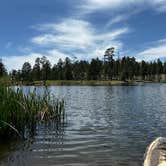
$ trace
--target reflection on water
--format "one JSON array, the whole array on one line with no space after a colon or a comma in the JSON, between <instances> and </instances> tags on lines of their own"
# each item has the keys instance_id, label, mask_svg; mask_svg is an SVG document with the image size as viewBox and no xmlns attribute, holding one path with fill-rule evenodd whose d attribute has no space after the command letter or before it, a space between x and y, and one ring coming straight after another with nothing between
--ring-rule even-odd
<instances>
[{"instance_id":1,"label":"reflection on water","mask_svg":"<svg viewBox=\"0 0 166 166\"><path fill-rule=\"evenodd\" d=\"M42 124L38 125L37 132L33 139L15 145L16 149L11 151L9 146L4 152L0 149L0 165L25 166L47 166L60 165L73 166L77 165L82 166L108 166L106 165L113 166L138 166L142 164L143 160L143 156L147 145L155 138L159 136L166 136L166 132L165 128L166 124L166 84L145 84L145 86L118 86L112 87L64 86L49 87L49 91L58 97L65 98L66 104L67 122L57 127L53 124ZM32 87L24 87L24 90L34 89ZM40 92L43 91L43 88L39 87L36 89Z\"/></svg>"}]
</instances>

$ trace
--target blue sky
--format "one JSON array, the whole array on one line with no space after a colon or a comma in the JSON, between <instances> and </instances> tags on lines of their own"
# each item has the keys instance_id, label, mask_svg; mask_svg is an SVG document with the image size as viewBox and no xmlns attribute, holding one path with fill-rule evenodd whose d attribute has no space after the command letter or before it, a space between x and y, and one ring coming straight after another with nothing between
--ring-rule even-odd
<instances>
[{"instance_id":1,"label":"blue sky","mask_svg":"<svg viewBox=\"0 0 166 166\"><path fill-rule=\"evenodd\" d=\"M60 57L63 59L67 56L73 59L77 58L78 60L83 59L88 60L97 57L102 58L106 48L114 46L119 56L134 56L138 60L145 60L150 61L158 58L162 59L166 59L166 0L49 0L45 1L37 0L6 0L0 2L0 55L8 70L21 68L22 65L26 60L33 64L34 60L38 57L45 56L50 60L52 64L56 63Z\"/></svg>"}]
</instances>

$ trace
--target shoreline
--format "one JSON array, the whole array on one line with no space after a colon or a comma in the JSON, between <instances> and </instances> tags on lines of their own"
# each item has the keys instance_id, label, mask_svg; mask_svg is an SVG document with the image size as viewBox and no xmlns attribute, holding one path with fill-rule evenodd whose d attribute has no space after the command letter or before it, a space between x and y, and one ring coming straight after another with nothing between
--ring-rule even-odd
<instances>
[{"instance_id":1,"label":"shoreline","mask_svg":"<svg viewBox=\"0 0 166 166\"><path fill-rule=\"evenodd\" d=\"M27 82L23 83L15 83L11 85L16 85L21 86L19 85L32 86L135 86L146 83L166 83L165 81L158 82L156 81L146 81L138 80L128 81L124 82L126 81L122 81L112 80L113 81L107 80L103 81L93 80L47 80L45 83L42 81Z\"/></svg>"}]
</instances>

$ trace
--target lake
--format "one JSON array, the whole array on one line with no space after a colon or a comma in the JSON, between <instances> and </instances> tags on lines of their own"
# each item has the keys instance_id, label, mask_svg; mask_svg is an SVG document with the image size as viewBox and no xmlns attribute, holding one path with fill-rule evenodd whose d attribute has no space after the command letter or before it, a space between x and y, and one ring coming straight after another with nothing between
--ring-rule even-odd
<instances>
[{"instance_id":1,"label":"lake","mask_svg":"<svg viewBox=\"0 0 166 166\"><path fill-rule=\"evenodd\" d=\"M53 86L48 88L51 93L60 98L64 98L66 102L66 122L59 125L51 124L41 124L37 127L35 136L29 140L22 142L11 142L7 144L0 145L0 165L7 166L58 166L62 165L69 166L138 166L142 165L145 151L151 141L160 136L166 136L166 84L151 83L135 86L63 86ZM23 87L24 91L32 90L34 87ZM44 89L44 87L37 87L37 90L40 94Z\"/></svg>"}]
</instances>

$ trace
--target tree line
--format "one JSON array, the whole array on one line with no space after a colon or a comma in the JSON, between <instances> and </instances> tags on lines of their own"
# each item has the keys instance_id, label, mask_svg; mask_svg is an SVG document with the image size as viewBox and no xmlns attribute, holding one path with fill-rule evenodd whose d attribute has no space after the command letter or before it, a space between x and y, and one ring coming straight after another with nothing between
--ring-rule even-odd
<instances>
[{"instance_id":1,"label":"tree line","mask_svg":"<svg viewBox=\"0 0 166 166\"><path fill-rule=\"evenodd\" d=\"M52 66L50 62L46 57L37 58L33 67L28 61L24 63L21 70L12 70L10 76L13 81L24 81L59 80L120 80L124 81L137 79L148 80L153 80L157 77L159 82L161 74L166 74L166 62L162 62L159 58L157 61L147 62L143 61L139 62L133 57L126 57L115 59L110 60L112 61L103 61L98 58L87 61L83 60L77 61L73 61L67 57L64 61L61 58L57 63ZM2 72L1 68L0 72Z\"/></svg>"},{"instance_id":2,"label":"tree line","mask_svg":"<svg viewBox=\"0 0 166 166\"><path fill-rule=\"evenodd\" d=\"M31 82L34 81L57 80L121 80L123 81L139 79L144 80L153 80L157 78L159 82L161 78L161 74L166 74L166 61L162 62L159 58L157 61L149 62L143 61L139 62L133 57L126 57L115 59L110 60L112 61L104 61L97 58L90 61L81 60L79 61L73 61L67 57L64 61L61 59L55 64L52 66L50 61L45 57L37 58L33 67L28 61L24 63L21 70L12 70L9 74L12 81L27 81ZM4 65L0 59L0 77L7 75L7 71Z\"/></svg>"}]
</instances>

